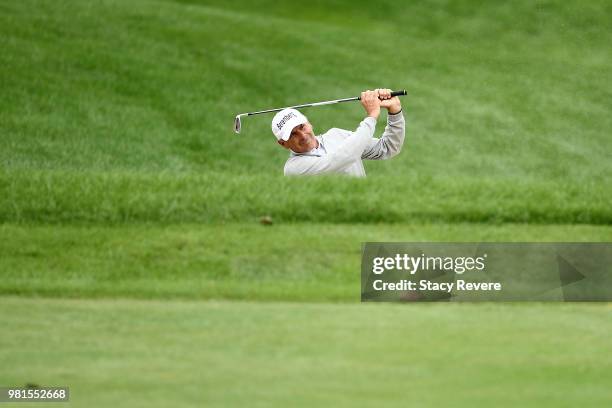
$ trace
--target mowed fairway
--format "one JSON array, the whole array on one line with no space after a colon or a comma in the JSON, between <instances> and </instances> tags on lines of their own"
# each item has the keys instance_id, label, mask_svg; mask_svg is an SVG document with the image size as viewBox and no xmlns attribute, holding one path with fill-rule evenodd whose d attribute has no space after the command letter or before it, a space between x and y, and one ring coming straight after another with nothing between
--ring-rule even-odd
<instances>
[{"instance_id":1,"label":"mowed fairway","mask_svg":"<svg viewBox=\"0 0 612 408\"><path fill-rule=\"evenodd\" d=\"M32 384L71 386L72 406L94 407L243 406L612 406L611 304L432 304L388 305L359 303L361 242L372 241L612 241L612 53L612 7L608 1L416 1L403 4L395 1L277 2L270 1L138 0L129 1L25 0L0 4L0 386ZM408 136L403 152L391 161L366 163L367 180L339 178L287 179L281 173L287 154L274 143L268 116L245 118L241 136L231 132L236 113L284 105L352 96L377 86L409 90L403 101ZM318 133L333 127L353 129L364 116L358 103L304 110ZM269 227L258 223L263 216L273 219Z\"/></svg>"},{"instance_id":2,"label":"mowed fairway","mask_svg":"<svg viewBox=\"0 0 612 408\"><path fill-rule=\"evenodd\" d=\"M55 384L71 384L74 406L145 406L152 407L183 406L382 406L544 406L609 406L612 402L609 389L612 346L609 340L612 308L605 305L572 304L337 305L331 304L101 300L37 300L8 297L0 305L4 329L12 334L0 338L0 354L7 370L3 370L2 381L11 384L25 381Z\"/></svg>"}]
</instances>

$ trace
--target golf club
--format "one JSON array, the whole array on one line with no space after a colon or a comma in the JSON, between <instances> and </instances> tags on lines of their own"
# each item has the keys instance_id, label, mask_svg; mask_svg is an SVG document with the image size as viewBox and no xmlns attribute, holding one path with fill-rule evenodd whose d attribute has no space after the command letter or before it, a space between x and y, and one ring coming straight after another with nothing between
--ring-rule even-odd
<instances>
[{"instance_id":1,"label":"golf club","mask_svg":"<svg viewBox=\"0 0 612 408\"><path fill-rule=\"evenodd\" d=\"M318 106L329 105L344 102L355 101L360 100L360 96L333 100L311 103L303 104L294 106L279 108L265 110L253 112L243 113L239 114L235 117L234 128L235 133L240 133L241 129L241 117L267 113L276 112L289 108L297 109L301 108ZM398 96L402 96L407 94L406 90L399 90L395 91L392 91L391 96L393 97Z\"/></svg>"}]
</instances>

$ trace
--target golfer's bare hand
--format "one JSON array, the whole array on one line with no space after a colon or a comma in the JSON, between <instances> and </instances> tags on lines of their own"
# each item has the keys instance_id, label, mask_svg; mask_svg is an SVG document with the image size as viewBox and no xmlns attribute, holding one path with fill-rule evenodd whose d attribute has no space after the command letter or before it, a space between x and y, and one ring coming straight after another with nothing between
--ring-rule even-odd
<instances>
[{"instance_id":1,"label":"golfer's bare hand","mask_svg":"<svg viewBox=\"0 0 612 408\"><path fill-rule=\"evenodd\" d=\"M401 104L400 100L397 96L395 97L391 97L391 89L376 89L378 96L381 101L379 106L386 108L390 114L395 114L401 111Z\"/></svg>"},{"instance_id":2,"label":"golfer's bare hand","mask_svg":"<svg viewBox=\"0 0 612 408\"><path fill-rule=\"evenodd\" d=\"M380 104L381 102L378 95L378 91L372 91L368 90L361 93L361 97L360 101L366 112L368 116L377 119L380 113Z\"/></svg>"}]
</instances>

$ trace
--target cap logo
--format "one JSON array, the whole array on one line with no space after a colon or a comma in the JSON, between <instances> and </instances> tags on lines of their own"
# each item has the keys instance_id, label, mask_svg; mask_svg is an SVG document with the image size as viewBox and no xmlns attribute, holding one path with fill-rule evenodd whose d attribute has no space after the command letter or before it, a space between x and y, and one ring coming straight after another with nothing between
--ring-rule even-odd
<instances>
[{"instance_id":1,"label":"cap logo","mask_svg":"<svg viewBox=\"0 0 612 408\"><path fill-rule=\"evenodd\" d=\"M284 125L287 121L293 117L298 117L292 112L290 112L282 118L277 124L277 127L280 131Z\"/></svg>"}]
</instances>

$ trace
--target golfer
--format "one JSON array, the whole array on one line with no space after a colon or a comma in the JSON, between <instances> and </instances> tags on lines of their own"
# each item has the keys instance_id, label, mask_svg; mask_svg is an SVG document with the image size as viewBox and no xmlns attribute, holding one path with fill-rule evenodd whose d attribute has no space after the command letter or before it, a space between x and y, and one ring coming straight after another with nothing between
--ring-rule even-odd
<instances>
[{"instance_id":1,"label":"golfer","mask_svg":"<svg viewBox=\"0 0 612 408\"><path fill-rule=\"evenodd\" d=\"M335 173L361 177L366 177L362 159L379 160L392 158L400 152L405 138L405 122L399 97L391 97L391 89L377 89L362 92L360 101L366 112L367 116L354 131L333 128L318 137L314 135L312 126L304 115L294 109L288 108L277 113L272 121L272 130L279 144L291 152L284 168L284 175L310 175ZM388 110L387 126L379 139L374 138L375 127L382 106Z\"/></svg>"}]
</instances>

